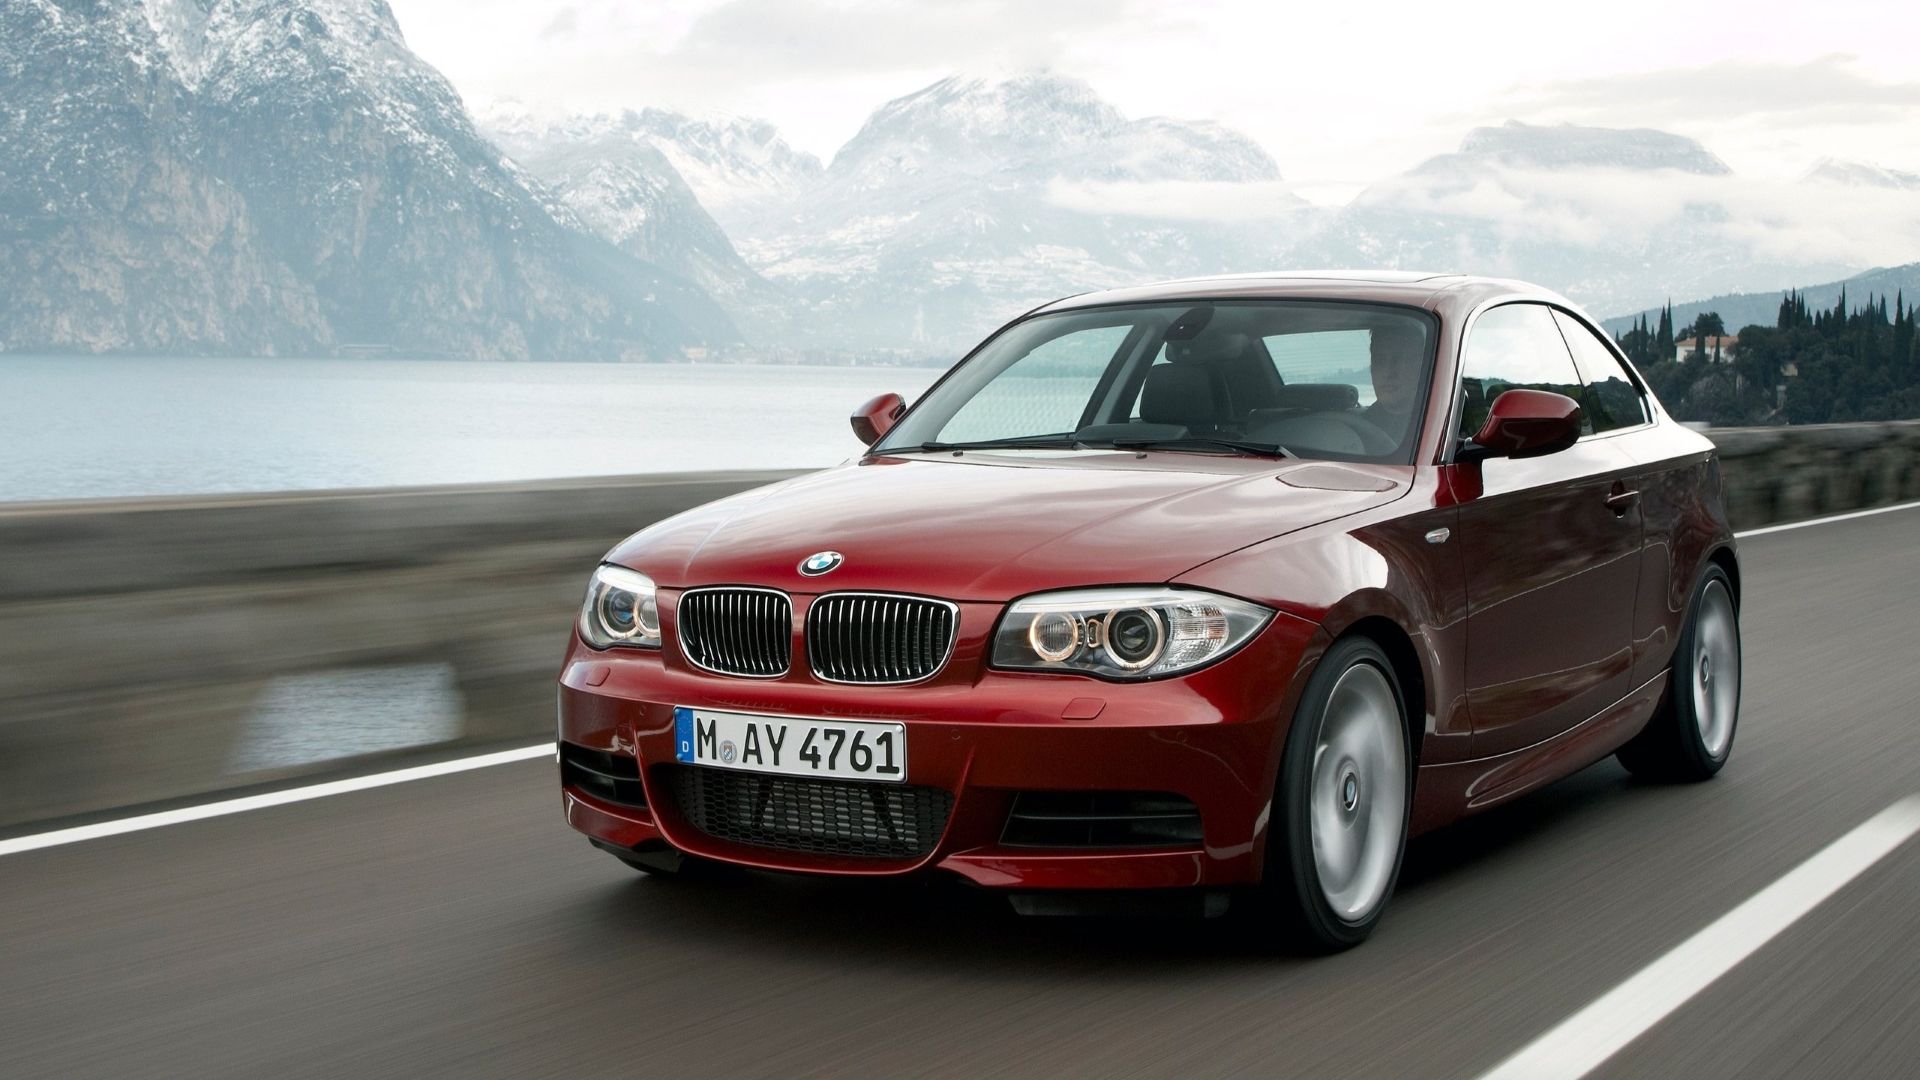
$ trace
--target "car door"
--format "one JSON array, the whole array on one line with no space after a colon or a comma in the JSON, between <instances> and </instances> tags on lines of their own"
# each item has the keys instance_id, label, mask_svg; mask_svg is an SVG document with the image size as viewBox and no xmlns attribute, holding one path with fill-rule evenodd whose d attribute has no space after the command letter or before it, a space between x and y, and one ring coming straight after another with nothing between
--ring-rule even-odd
<instances>
[{"instance_id":1,"label":"car door","mask_svg":"<svg viewBox=\"0 0 1920 1080\"><path fill-rule=\"evenodd\" d=\"M1698 536L1685 533L1688 524L1698 520L1699 493L1707 487L1705 455L1689 440L1675 440L1673 428L1659 424L1643 384L1603 335L1579 317L1556 309L1555 316L1580 372L1596 437L1608 439L1634 463L1622 482L1635 496L1642 523L1641 575L1633 619L1634 687L1659 675L1668 666L1690 595L1690 575L1676 571L1676 559L1684 563L1700 544Z\"/></svg>"},{"instance_id":2,"label":"car door","mask_svg":"<svg viewBox=\"0 0 1920 1080\"><path fill-rule=\"evenodd\" d=\"M1641 521L1624 481L1633 463L1614 440L1587 435L1562 452L1521 460L1499 458L1448 465L1459 510L1458 528L1468 595L1466 682L1475 757L1486 757L1527 747L1571 729L1628 693L1631 681L1633 617L1641 551ZM1478 430L1497 394L1514 387L1547 390L1584 400L1585 390L1549 306L1516 302L1487 310L1470 326L1462 355L1458 436L1468 438Z\"/></svg>"}]
</instances>

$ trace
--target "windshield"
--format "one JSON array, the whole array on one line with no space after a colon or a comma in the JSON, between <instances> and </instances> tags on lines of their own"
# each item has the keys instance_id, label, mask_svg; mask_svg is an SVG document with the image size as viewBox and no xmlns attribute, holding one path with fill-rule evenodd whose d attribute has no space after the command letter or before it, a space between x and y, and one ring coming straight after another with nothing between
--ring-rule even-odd
<instances>
[{"instance_id":1,"label":"windshield","mask_svg":"<svg viewBox=\"0 0 1920 1080\"><path fill-rule=\"evenodd\" d=\"M1313 458L1404 464L1411 459L1432 365L1434 319L1421 311L1397 306L1290 300L1237 300L1122 306L1040 316L1017 323L993 339L936 387L875 447L875 452L985 447L1119 447L1215 453L1271 453Z\"/></svg>"}]
</instances>

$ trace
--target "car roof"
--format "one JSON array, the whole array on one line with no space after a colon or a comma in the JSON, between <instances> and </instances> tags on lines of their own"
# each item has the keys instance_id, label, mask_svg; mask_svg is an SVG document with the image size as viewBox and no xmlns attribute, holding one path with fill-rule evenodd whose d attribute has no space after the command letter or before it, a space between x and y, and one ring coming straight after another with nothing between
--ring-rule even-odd
<instances>
[{"instance_id":1,"label":"car roof","mask_svg":"<svg viewBox=\"0 0 1920 1080\"><path fill-rule=\"evenodd\" d=\"M1216 299L1317 299L1387 303L1416 306L1438 311L1467 309L1495 297L1540 300L1571 307L1570 301L1549 290L1520 281L1485 276L1388 270L1315 270L1307 271L1275 271L1177 279L1074 295L1039 307L1032 314L1047 313L1119 304Z\"/></svg>"}]
</instances>

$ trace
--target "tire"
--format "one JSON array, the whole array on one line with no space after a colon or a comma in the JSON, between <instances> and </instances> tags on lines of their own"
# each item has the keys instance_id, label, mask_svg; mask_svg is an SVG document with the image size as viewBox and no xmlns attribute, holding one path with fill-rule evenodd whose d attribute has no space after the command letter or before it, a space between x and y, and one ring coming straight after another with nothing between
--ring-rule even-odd
<instances>
[{"instance_id":1,"label":"tire","mask_svg":"<svg viewBox=\"0 0 1920 1080\"><path fill-rule=\"evenodd\" d=\"M1643 730L1617 752L1618 761L1637 777L1661 781L1696 782L1716 775L1731 755L1741 696L1742 658L1737 609L1729 577L1721 567L1710 563L1695 587L1686 624L1676 646L1670 683L1662 704Z\"/></svg>"},{"instance_id":2,"label":"tire","mask_svg":"<svg viewBox=\"0 0 1920 1080\"><path fill-rule=\"evenodd\" d=\"M1252 912L1258 936L1267 944L1325 954L1358 945L1373 932L1388 905L1404 855L1413 786L1405 699L1389 658L1373 640L1356 637L1342 640L1328 650L1309 679L1286 740L1275 795L1275 827L1270 829L1264 879Z\"/></svg>"}]
</instances>

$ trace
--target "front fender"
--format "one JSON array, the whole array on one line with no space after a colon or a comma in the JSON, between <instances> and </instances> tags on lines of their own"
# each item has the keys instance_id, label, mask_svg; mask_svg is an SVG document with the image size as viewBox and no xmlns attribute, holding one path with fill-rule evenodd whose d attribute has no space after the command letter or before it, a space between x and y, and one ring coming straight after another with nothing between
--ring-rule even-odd
<instances>
[{"instance_id":1,"label":"front fender","mask_svg":"<svg viewBox=\"0 0 1920 1080\"><path fill-rule=\"evenodd\" d=\"M1467 609L1463 570L1457 546L1448 542L1455 512L1451 507L1428 505L1431 509L1352 518L1276 538L1223 556L1180 575L1183 583L1253 599L1322 626L1326 643L1359 627L1385 636L1397 632L1420 666L1422 731L1419 759L1425 765L1469 758L1471 733L1464 684Z\"/></svg>"}]
</instances>

